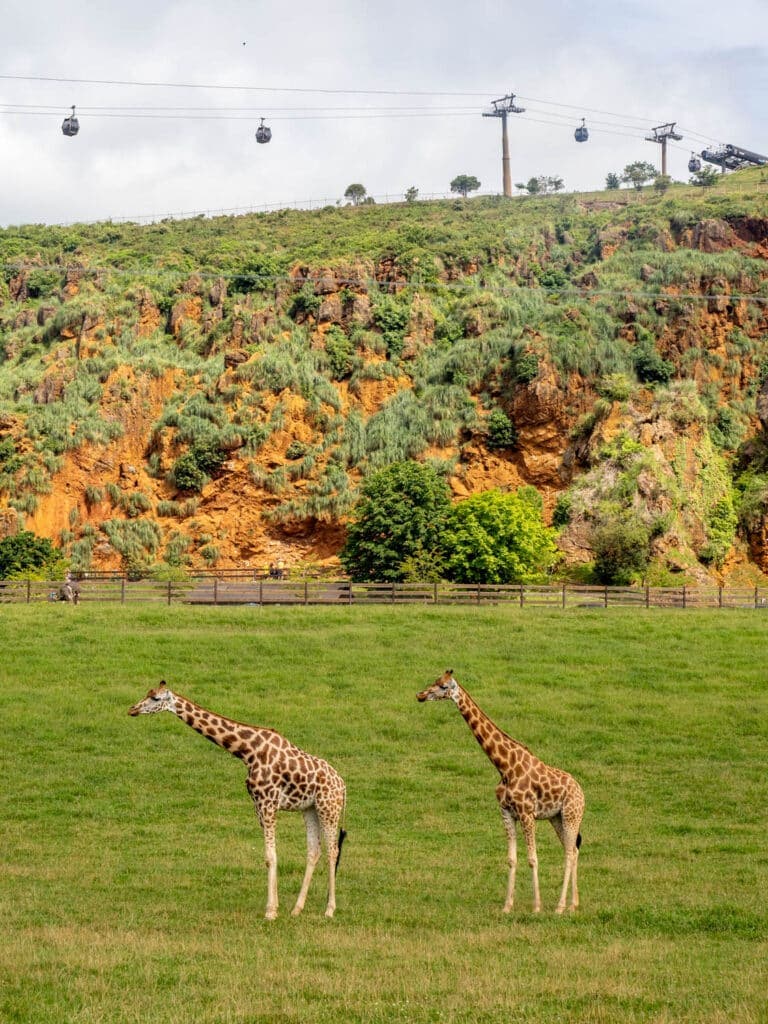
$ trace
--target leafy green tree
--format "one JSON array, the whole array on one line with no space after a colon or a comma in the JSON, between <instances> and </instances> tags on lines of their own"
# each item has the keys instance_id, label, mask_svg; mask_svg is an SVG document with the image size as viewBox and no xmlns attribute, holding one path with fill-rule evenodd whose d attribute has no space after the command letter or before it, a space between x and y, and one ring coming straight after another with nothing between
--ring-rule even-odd
<instances>
[{"instance_id":1,"label":"leafy green tree","mask_svg":"<svg viewBox=\"0 0 768 1024\"><path fill-rule=\"evenodd\" d=\"M419 191L417 187L411 186L406 191L404 195L405 201L408 203L412 203L416 201L418 197Z\"/></svg>"},{"instance_id":2,"label":"leafy green tree","mask_svg":"<svg viewBox=\"0 0 768 1024\"><path fill-rule=\"evenodd\" d=\"M621 179L624 182L632 185L635 189L640 190L647 182L655 179L658 175L658 171L651 163L643 161L636 161L625 166Z\"/></svg>"},{"instance_id":3,"label":"leafy green tree","mask_svg":"<svg viewBox=\"0 0 768 1024\"><path fill-rule=\"evenodd\" d=\"M711 187L716 184L720 176L719 172L715 170L715 167L707 166L694 173L690 180L690 184L702 187Z\"/></svg>"},{"instance_id":4,"label":"leafy green tree","mask_svg":"<svg viewBox=\"0 0 768 1024\"><path fill-rule=\"evenodd\" d=\"M672 179L670 175L659 174L656 177L653 184L654 190L663 195L669 188L672 182Z\"/></svg>"},{"instance_id":5,"label":"leafy green tree","mask_svg":"<svg viewBox=\"0 0 768 1024\"><path fill-rule=\"evenodd\" d=\"M616 190L620 189L621 182L621 178L616 172L609 172L606 177L605 182L605 186L607 190Z\"/></svg>"},{"instance_id":6,"label":"leafy green tree","mask_svg":"<svg viewBox=\"0 0 768 1024\"><path fill-rule=\"evenodd\" d=\"M451 509L448 485L430 465L409 461L394 463L372 475L364 482L347 531L347 540L340 554L341 563L354 581L402 581L416 562L434 561L434 555L439 549L444 525Z\"/></svg>"},{"instance_id":7,"label":"leafy green tree","mask_svg":"<svg viewBox=\"0 0 768 1024\"><path fill-rule=\"evenodd\" d=\"M62 577L65 563L61 551L54 548L50 539L39 537L30 531L22 531L0 541L0 579L27 577L42 579L46 578L53 579Z\"/></svg>"},{"instance_id":8,"label":"leafy green tree","mask_svg":"<svg viewBox=\"0 0 768 1024\"><path fill-rule=\"evenodd\" d=\"M459 174L450 183L450 191L456 193L466 198L469 192L478 190L481 185L480 181L474 176L463 174Z\"/></svg>"},{"instance_id":9,"label":"leafy green tree","mask_svg":"<svg viewBox=\"0 0 768 1024\"><path fill-rule=\"evenodd\" d=\"M543 523L541 499L532 488L522 488L515 493L504 493L499 490L491 490L477 494L453 506L443 539L446 577L459 583L527 583L540 579L556 559L555 532Z\"/></svg>"},{"instance_id":10,"label":"leafy green tree","mask_svg":"<svg viewBox=\"0 0 768 1024\"><path fill-rule=\"evenodd\" d=\"M364 201L367 194L366 188L360 183L351 183L344 192L344 197L350 201L352 205L359 205Z\"/></svg>"}]
</instances>

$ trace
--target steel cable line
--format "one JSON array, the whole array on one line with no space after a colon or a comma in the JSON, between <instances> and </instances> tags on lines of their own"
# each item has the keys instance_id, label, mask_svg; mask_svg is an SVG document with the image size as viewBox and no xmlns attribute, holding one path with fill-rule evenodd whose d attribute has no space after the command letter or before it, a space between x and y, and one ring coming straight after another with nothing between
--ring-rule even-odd
<instances>
[{"instance_id":1,"label":"steel cable line","mask_svg":"<svg viewBox=\"0 0 768 1024\"><path fill-rule=\"evenodd\" d=\"M153 88L169 88L234 91L278 92L338 95L414 96L487 98L490 93L451 91L360 89L310 87L238 85L174 82L149 82L133 80L86 79L50 76L0 74L0 80L47 82L71 84ZM653 123L653 119L574 104L518 95L520 99L550 107L590 113L637 122L637 130L645 129ZM550 117L567 117L549 110ZM698 135L706 141L715 141L710 136ZM695 135L699 134L688 129L688 134ZM619 127L635 128L628 124Z\"/></svg>"},{"instance_id":2,"label":"steel cable line","mask_svg":"<svg viewBox=\"0 0 768 1024\"><path fill-rule=\"evenodd\" d=\"M352 89L314 87L270 86L168 82L152 82L124 80L92 79L83 79L63 77L0 74L0 80L48 82L71 84L134 87L195 89L208 90L275 92L308 93L350 95L442 96L469 97L486 98L491 92L478 93L474 92L414 90Z\"/></svg>"}]
</instances>

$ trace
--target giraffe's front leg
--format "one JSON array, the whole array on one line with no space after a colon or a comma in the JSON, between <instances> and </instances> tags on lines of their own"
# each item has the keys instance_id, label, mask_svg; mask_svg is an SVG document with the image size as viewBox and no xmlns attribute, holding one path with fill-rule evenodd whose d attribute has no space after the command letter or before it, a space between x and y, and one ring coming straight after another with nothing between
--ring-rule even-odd
<instances>
[{"instance_id":1,"label":"giraffe's front leg","mask_svg":"<svg viewBox=\"0 0 768 1024\"><path fill-rule=\"evenodd\" d=\"M307 859L305 873L300 892L292 912L293 917L300 914L303 909L315 868L321 856L321 850L320 827L317 813L314 807L303 812L307 835Z\"/></svg>"},{"instance_id":2,"label":"giraffe's front leg","mask_svg":"<svg viewBox=\"0 0 768 1024\"><path fill-rule=\"evenodd\" d=\"M508 913L513 909L515 889L517 857L517 840L515 819L509 810L502 807L501 811L508 844L508 863L509 871L507 889L503 912Z\"/></svg>"},{"instance_id":3,"label":"giraffe's front leg","mask_svg":"<svg viewBox=\"0 0 768 1024\"><path fill-rule=\"evenodd\" d=\"M533 904L532 909L535 914L541 912L541 903L539 887L538 870L538 865L535 834L535 817L531 814L520 815L520 820L524 835L528 854L528 861L532 871L533 895Z\"/></svg>"},{"instance_id":4,"label":"giraffe's front leg","mask_svg":"<svg viewBox=\"0 0 768 1024\"><path fill-rule=\"evenodd\" d=\"M265 852L265 858L268 874L267 897L267 904L265 914L266 920L274 920L278 913L277 860L276 845L276 808L269 804L258 804L257 812L264 836Z\"/></svg>"}]
</instances>

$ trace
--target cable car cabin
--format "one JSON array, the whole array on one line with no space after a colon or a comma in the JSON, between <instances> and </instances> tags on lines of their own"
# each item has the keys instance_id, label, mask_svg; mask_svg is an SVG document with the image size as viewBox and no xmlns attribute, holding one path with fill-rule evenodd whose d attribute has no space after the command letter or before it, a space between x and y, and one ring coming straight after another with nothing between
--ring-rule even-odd
<instances>
[{"instance_id":1,"label":"cable car cabin","mask_svg":"<svg viewBox=\"0 0 768 1024\"><path fill-rule=\"evenodd\" d=\"M689 172L694 173L698 173L701 169L701 161L695 153L692 153L690 158L688 162L688 168Z\"/></svg>"},{"instance_id":2,"label":"cable car cabin","mask_svg":"<svg viewBox=\"0 0 768 1024\"><path fill-rule=\"evenodd\" d=\"M271 129L267 126L264 125L264 120L262 117L260 125L257 129L255 135L257 143L264 144L270 142L272 135Z\"/></svg>"},{"instance_id":3,"label":"cable car cabin","mask_svg":"<svg viewBox=\"0 0 768 1024\"><path fill-rule=\"evenodd\" d=\"M72 137L76 136L79 131L79 122L75 114L75 107L73 104L72 109L72 114L65 118L62 124L62 132L65 136Z\"/></svg>"},{"instance_id":4,"label":"cable car cabin","mask_svg":"<svg viewBox=\"0 0 768 1024\"><path fill-rule=\"evenodd\" d=\"M585 119L582 119L582 124L575 130L574 135L575 140L580 143L588 141L589 135L588 129L586 128Z\"/></svg>"}]
</instances>

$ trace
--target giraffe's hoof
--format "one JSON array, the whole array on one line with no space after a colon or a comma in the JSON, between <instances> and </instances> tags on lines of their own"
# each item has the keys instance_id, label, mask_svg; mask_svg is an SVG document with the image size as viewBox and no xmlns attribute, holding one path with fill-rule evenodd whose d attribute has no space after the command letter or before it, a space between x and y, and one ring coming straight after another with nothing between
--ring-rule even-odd
<instances>
[{"instance_id":1,"label":"giraffe's hoof","mask_svg":"<svg viewBox=\"0 0 768 1024\"><path fill-rule=\"evenodd\" d=\"M277 910L268 909L265 914L265 920L274 920L277 918L278 914Z\"/></svg>"},{"instance_id":2,"label":"giraffe's hoof","mask_svg":"<svg viewBox=\"0 0 768 1024\"><path fill-rule=\"evenodd\" d=\"M325 917L330 919L334 917L335 908L328 908L325 912Z\"/></svg>"},{"instance_id":3,"label":"giraffe's hoof","mask_svg":"<svg viewBox=\"0 0 768 1024\"><path fill-rule=\"evenodd\" d=\"M303 907L301 906L295 906L291 912L291 916L295 917L301 914Z\"/></svg>"},{"instance_id":4,"label":"giraffe's hoof","mask_svg":"<svg viewBox=\"0 0 768 1024\"><path fill-rule=\"evenodd\" d=\"M512 911L513 907L512 903L508 905L505 904L502 910L503 914L508 914Z\"/></svg>"}]
</instances>

